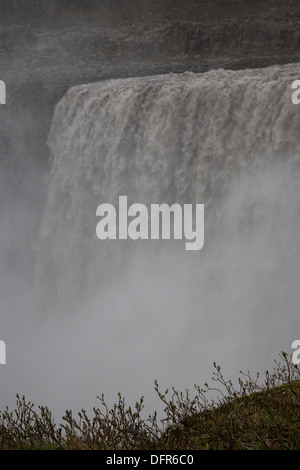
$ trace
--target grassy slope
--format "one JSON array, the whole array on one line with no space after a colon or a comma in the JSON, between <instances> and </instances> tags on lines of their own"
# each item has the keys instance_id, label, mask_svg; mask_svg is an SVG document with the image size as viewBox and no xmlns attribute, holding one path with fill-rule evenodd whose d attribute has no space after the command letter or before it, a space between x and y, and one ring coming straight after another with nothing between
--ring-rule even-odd
<instances>
[{"instance_id":1,"label":"grassy slope","mask_svg":"<svg viewBox=\"0 0 300 470\"><path fill-rule=\"evenodd\" d=\"M264 384L259 379L259 374L254 380L249 374L243 374L238 382L239 386L235 388L231 382L224 379L219 366L215 365L215 371L213 375L213 388L206 384L204 389L195 386L197 392L192 399L188 390L183 393L172 389L171 396L168 391L161 393L156 382L155 389L164 406L164 418L158 423L156 414L145 421L143 417L143 398L132 408L127 406L124 398L120 394L118 401L112 409L108 408L103 396L99 398L100 402L99 408L94 408L92 416L82 410L75 419L72 411L67 411L63 418L64 424L57 428L49 408L41 407L36 411L34 405L23 398L17 397L17 408L12 412L7 411L0 412L0 450L14 449L49 450L67 449L100 450L255 450L271 449L276 450L300 450L300 369L292 364L285 353L281 354L285 364L275 362L276 367L271 375L267 372ZM208 400L206 393L217 392L217 400Z\"/></svg>"},{"instance_id":2,"label":"grassy slope","mask_svg":"<svg viewBox=\"0 0 300 470\"><path fill-rule=\"evenodd\" d=\"M178 430L172 430L166 433L159 442L159 448L167 448L221 450L230 450L286 449L291 450L300 449L300 380L268 391L255 393L247 397L234 400L213 410L207 411L186 419Z\"/></svg>"}]
</instances>

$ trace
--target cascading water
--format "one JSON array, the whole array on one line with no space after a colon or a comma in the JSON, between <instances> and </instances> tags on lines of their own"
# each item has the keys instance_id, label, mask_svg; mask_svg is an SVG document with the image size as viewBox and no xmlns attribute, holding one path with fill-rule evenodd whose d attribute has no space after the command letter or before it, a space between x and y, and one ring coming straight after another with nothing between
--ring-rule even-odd
<instances>
[{"instance_id":1,"label":"cascading water","mask_svg":"<svg viewBox=\"0 0 300 470\"><path fill-rule=\"evenodd\" d=\"M296 77L295 67L288 66L256 71L225 72L215 71L204 74L188 74L108 81L72 88L57 106L49 140L53 160L49 199L41 235L45 242L42 249L49 262L42 261L42 266L53 266L59 291L72 286L76 288L97 283L101 272L107 272L107 266L103 265L103 252L112 248L106 246L104 251L95 238L95 214L97 205L103 202L116 203L119 195L127 195L132 202L155 203L205 203L207 207L223 198L234 178L247 168L258 172L279 160L285 167L292 161L298 161L300 142L298 135L299 112L291 102L291 90L292 76Z\"/></svg>"},{"instance_id":2,"label":"cascading water","mask_svg":"<svg viewBox=\"0 0 300 470\"><path fill-rule=\"evenodd\" d=\"M86 395L90 399L103 391L113 398L119 390L134 400L141 394L149 395L155 377L164 386L188 387L209 380L213 360L220 362L231 377L240 370L270 368L281 349L289 350L292 341L299 337L300 229L300 193L299 189L300 137L299 133L300 111L291 101L291 83L300 76L300 65L234 72L219 70L203 74L187 74L113 80L71 88L56 107L49 139L52 162L48 199L36 252L37 259L36 284L45 299L48 292L73 301L57 315L47 306L47 315L39 312L40 324L35 326L31 358L37 377L44 376L42 371L46 363L47 375L39 389L47 389L45 396L58 394L58 384L64 384L62 406L86 407ZM127 195L131 203L203 203L206 207L205 247L201 252L187 253L181 243L100 241L96 239L96 207L103 203L117 204L119 195ZM33 356L36 350L46 362L38 363Z\"/></svg>"}]
</instances>

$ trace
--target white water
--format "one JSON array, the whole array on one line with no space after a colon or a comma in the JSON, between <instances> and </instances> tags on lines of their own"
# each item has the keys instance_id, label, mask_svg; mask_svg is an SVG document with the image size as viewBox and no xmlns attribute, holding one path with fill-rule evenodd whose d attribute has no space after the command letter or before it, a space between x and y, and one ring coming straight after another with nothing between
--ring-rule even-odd
<instances>
[{"instance_id":1,"label":"white water","mask_svg":"<svg viewBox=\"0 0 300 470\"><path fill-rule=\"evenodd\" d=\"M49 138L52 160L48 202L45 212L37 252L36 284L40 293L39 310L33 315L26 313L26 327L19 321L14 340L27 331L26 358L18 358L18 378L7 377L21 393L25 392L38 401L55 405L56 409L85 407L104 391L113 402L119 390L133 401L143 394L152 402L153 379L158 379L162 386L191 387L195 383L202 384L210 378L213 360L220 363L228 375L235 376L240 369L255 371L270 368L282 349L289 352L291 342L300 337L299 313L300 257L299 243L300 223L299 165L300 159L300 108L291 104L291 83L300 76L300 65L234 72L215 71L200 75L189 74L115 80L72 88L57 105ZM187 253L181 243L100 242L96 237L96 209L99 204L107 202L116 204L119 195L127 195L132 203L204 203L206 207L205 248L199 253ZM19 372L23 360L26 367Z\"/></svg>"}]
</instances>

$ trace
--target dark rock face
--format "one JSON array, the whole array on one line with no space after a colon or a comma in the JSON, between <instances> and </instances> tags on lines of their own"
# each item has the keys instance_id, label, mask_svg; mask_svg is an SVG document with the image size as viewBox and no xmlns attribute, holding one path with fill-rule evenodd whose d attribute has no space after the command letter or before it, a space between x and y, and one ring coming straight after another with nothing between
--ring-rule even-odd
<instances>
[{"instance_id":1,"label":"dark rock face","mask_svg":"<svg viewBox=\"0 0 300 470\"><path fill-rule=\"evenodd\" d=\"M84 2L75 0L54 0L47 2L40 0L0 0L1 17L0 22L0 50L2 54L17 54L24 51L35 55L43 51L51 54L53 61L58 47L60 53L92 55L98 59L118 60L122 59L133 60L157 59L162 56L173 57L202 58L279 56L299 52L300 42L299 29L300 7L296 1L285 2L278 0L260 1L250 0L145 0L138 2L132 0L88 0ZM36 44L40 44L40 50L36 50Z\"/></svg>"},{"instance_id":2,"label":"dark rock face","mask_svg":"<svg viewBox=\"0 0 300 470\"><path fill-rule=\"evenodd\" d=\"M143 22L152 23L158 21L206 21L212 18L217 20L250 16L256 16L272 12L278 15L283 11L290 12L297 9L297 0L288 1L284 0L179 0L132 0L54 0L48 2L42 0L0 0L1 12L1 24L19 24L48 26L52 23L52 27L80 24L84 21L94 25L105 24L115 24Z\"/></svg>"}]
</instances>

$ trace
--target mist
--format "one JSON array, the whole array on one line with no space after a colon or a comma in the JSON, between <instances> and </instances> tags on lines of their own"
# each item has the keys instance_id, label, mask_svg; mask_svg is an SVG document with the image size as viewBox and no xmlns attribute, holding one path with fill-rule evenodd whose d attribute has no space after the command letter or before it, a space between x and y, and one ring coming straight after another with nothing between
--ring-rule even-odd
<instances>
[{"instance_id":1,"label":"mist","mask_svg":"<svg viewBox=\"0 0 300 470\"><path fill-rule=\"evenodd\" d=\"M152 411L158 406L152 383L157 379L162 388L174 386L182 390L210 380L214 360L221 365L227 377L236 378L240 370L261 371L271 369L281 350L289 351L299 323L299 252L298 247L300 220L298 110L291 102L291 84L299 72L299 65L236 72L219 70L202 74L184 74L113 80L72 87L56 106L48 139L51 167L48 172L22 173L27 188L37 183L35 191L45 203L42 213L39 204L22 203L18 197L6 199L0 233L1 273L1 335L7 346L7 365L2 371L0 407L14 406L16 392L24 395L34 403L48 405L58 417L67 409L89 409L97 403L96 396L104 393L109 403L113 403L120 391L130 404L143 395L146 399L146 411ZM132 203L205 203L205 244L201 252L186 252L182 241L103 242L96 239L96 207L102 203L115 203L119 195L127 195ZM12 245L22 257L23 272L13 269ZM29 249L22 237L38 225Z\"/></svg>"},{"instance_id":2,"label":"mist","mask_svg":"<svg viewBox=\"0 0 300 470\"><path fill-rule=\"evenodd\" d=\"M163 387L192 388L194 383L201 385L211 378L213 360L219 363L228 377L236 378L240 370L262 371L272 368L274 360L281 350L289 351L299 322L298 306L299 298L299 251L297 245L299 226L299 199L295 190L298 182L291 178L287 184L286 176L277 170L266 174L239 178L215 215L211 236L207 228L207 244L201 254L188 254L181 249L169 250L163 248L160 254L139 248L120 273L116 272L112 280L77 308L67 309L51 308L51 304L38 311L29 298L23 298L22 306L15 306L15 312L7 311L2 313L2 331L8 346L8 365L3 373L1 405L13 405L13 394L22 391L28 398L52 407L58 415L70 408L76 410L96 404L96 396L104 392L109 404L116 400L118 392L122 392L131 404L144 394L149 412L157 406L152 384L156 378Z\"/></svg>"}]
</instances>

